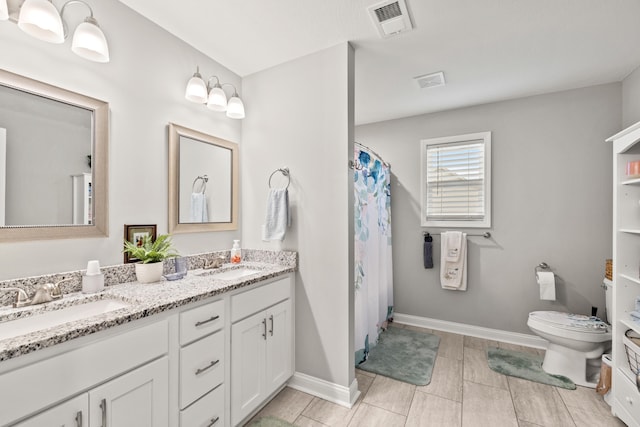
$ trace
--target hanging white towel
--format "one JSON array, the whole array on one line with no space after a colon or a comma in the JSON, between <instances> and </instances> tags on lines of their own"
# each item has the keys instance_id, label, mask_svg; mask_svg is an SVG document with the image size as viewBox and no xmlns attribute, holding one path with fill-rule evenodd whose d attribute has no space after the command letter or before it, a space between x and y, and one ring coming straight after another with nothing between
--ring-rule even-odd
<instances>
[{"instance_id":1,"label":"hanging white towel","mask_svg":"<svg viewBox=\"0 0 640 427\"><path fill-rule=\"evenodd\" d=\"M282 189L270 189L267 200L267 205L265 223L262 227L262 241L278 240L283 241L287 227L290 226L290 220L288 196L288 190L284 188Z\"/></svg>"},{"instance_id":2,"label":"hanging white towel","mask_svg":"<svg viewBox=\"0 0 640 427\"><path fill-rule=\"evenodd\" d=\"M452 262L459 262L462 251L463 239L463 233L458 231L450 231L448 232L442 233L442 242L443 246L446 242L446 252L442 252L442 258L447 261Z\"/></svg>"},{"instance_id":3,"label":"hanging white towel","mask_svg":"<svg viewBox=\"0 0 640 427\"><path fill-rule=\"evenodd\" d=\"M207 201L205 193L191 193L191 222L200 223L204 223L208 222L208 218Z\"/></svg>"},{"instance_id":4,"label":"hanging white towel","mask_svg":"<svg viewBox=\"0 0 640 427\"><path fill-rule=\"evenodd\" d=\"M467 287L467 248L466 233L456 232L443 232L441 236L441 261L440 276L442 288L451 290L466 291ZM450 246L458 244L457 251L453 251ZM455 261L451 261L454 253L457 255Z\"/></svg>"}]
</instances>

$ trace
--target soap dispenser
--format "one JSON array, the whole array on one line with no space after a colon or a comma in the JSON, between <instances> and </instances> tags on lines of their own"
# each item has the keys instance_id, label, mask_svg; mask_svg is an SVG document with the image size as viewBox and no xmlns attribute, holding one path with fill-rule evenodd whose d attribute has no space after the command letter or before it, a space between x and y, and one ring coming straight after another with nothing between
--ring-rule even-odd
<instances>
[{"instance_id":1,"label":"soap dispenser","mask_svg":"<svg viewBox=\"0 0 640 427\"><path fill-rule=\"evenodd\" d=\"M239 245L240 240L234 240L233 246L230 253L230 262L233 264L238 264L240 263L242 258L240 244Z\"/></svg>"}]
</instances>

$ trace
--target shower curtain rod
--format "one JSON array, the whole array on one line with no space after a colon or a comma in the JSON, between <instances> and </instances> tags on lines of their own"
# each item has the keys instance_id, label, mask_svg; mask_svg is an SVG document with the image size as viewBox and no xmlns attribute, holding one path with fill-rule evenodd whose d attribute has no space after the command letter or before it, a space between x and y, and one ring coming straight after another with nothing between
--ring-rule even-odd
<instances>
[{"instance_id":1,"label":"shower curtain rod","mask_svg":"<svg viewBox=\"0 0 640 427\"><path fill-rule=\"evenodd\" d=\"M381 156L372 149L369 147L356 141L354 141L354 144L358 145L366 149L376 156L385 166L390 167L390 164L382 159L382 156Z\"/></svg>"}]
</instances>

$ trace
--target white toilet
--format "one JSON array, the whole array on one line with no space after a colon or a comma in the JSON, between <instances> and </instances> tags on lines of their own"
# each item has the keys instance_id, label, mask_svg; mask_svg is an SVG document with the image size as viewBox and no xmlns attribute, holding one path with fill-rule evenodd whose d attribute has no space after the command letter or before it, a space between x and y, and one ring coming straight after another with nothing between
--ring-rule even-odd
<instances>
[{"instance_id":1,"label":"white toilet","mask_svg":"<svg viewBox=\"0 0 640 427\"><path fill-rule=\"evenodd\" d=\"M547 373L564 376L570 379L577 385L595 388L600 367L602 354L611 348L611 327L604 322L585 316L553 311L536 311L529 314L527 325L535 333L549 342L542 367ZM607 316L611 311L611 289L607 284L606 293L606 306Z\"/></svg>"}]
</instances>

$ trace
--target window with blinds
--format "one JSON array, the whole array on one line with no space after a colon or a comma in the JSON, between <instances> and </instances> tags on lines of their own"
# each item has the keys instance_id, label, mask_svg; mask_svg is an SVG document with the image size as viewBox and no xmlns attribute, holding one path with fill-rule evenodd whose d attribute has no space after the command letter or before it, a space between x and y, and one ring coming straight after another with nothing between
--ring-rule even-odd
<instances>
[{"instance_id":1,"label":"window with blinds","mask_svg":"<svg viewBox=\"0 0 640 427\"><path fill-rule=\"evenodd\" d=\"M421 169L422 189L422 226L457 227L490 227L490 187L490 157L491 132L483 132L472 134L430 139L421 141L421 153L422 165Z\"/></svg>"}]
</instances>

